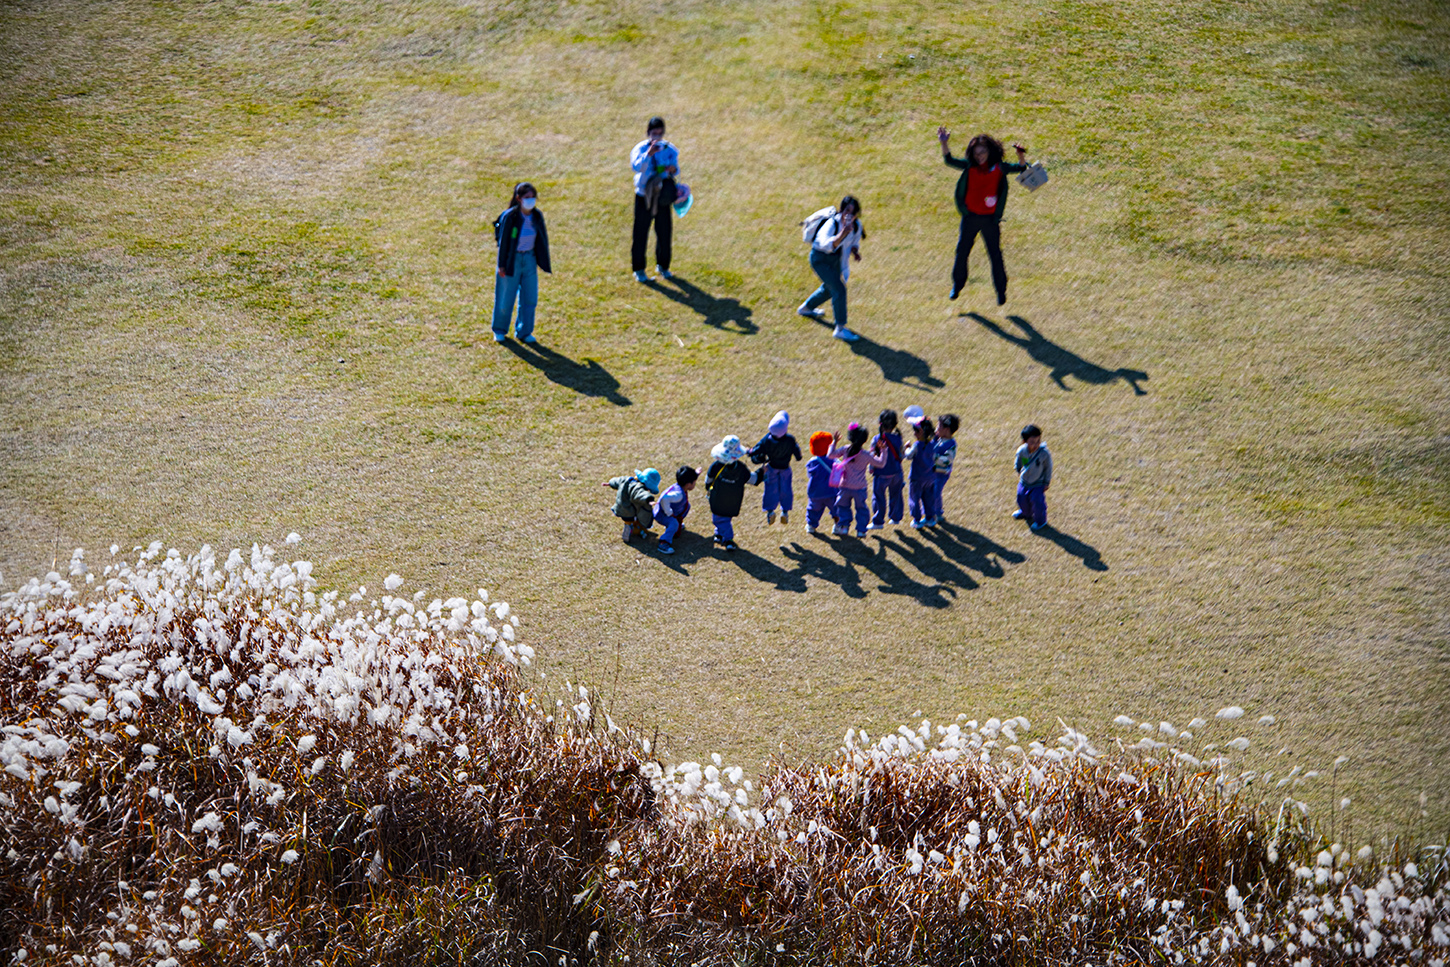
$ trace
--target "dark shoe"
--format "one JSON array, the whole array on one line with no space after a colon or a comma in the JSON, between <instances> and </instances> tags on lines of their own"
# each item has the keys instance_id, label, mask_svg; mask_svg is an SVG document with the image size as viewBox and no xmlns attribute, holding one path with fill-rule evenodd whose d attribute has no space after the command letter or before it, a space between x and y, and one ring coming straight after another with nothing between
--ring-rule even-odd
<instances>
[{"instance_id":1,"label":"dark shoe","mask_svg":"<svg viewBox=\"0 0 1450 967\"><path fill-rule=\"evenodd\" d=\"M960 293L960 288L954 287L950 290L949 297L950 300L956 300Z\"/></svg>"},{"instance_id":2,"label":"dark shoe","mask_svg":"<svg viewBox=\"0 0 1450 967\"><path fill-rule=\"evenodd\" d=\"M727 552L733 552L737 549L737 545L733 539L724 541L724 547Z\"/></svg>"},{"instance_id":3,"label":"dark shoe","mask_svg":"<svg viewBox=\"0 0 1450 967\"><path fill-rule=\"evenodd\" d=\"M1006 292L997 292L997 305L1000 306L1004 305L1006 301Z\"/></svg>"},{"instance_id":4,"label":"dark shoe","mask_svg":"<svg viewBox=\"0 0 1450 967\"><path fill-rule=\"evenodd\" d=\"M1022 510L1018 509L1011 514L1012 518L1015 519L1020 520L1024 518L1024 513Z\"/></svg>"},{"instance_id":5,"label":"dark shoe","mask_svg":"<svg viewBox=\"0 0 1450 967\"><path fill-rule=\"evenodd\" d=\"M1046 526L1045 522L1034 521L1030 525L1030 529L1034 532L1040 531L1042 529Z\"/></svg>"}]
</instances>

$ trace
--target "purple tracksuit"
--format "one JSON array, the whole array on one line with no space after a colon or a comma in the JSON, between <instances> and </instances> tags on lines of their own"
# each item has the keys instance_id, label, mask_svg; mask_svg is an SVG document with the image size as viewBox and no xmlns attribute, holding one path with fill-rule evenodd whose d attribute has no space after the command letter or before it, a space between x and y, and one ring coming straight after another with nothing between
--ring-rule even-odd
<instances>
[{"instance_id":1,"label":"purple tracksuit","mask_svg":"<svg viewBox=\"0 0 1450 967\"><path fill-rule=\"evenodd\" d=\"M672 544L674 539L690 509L688 495L678 483L668 488L660 497L656 504L655 520L665 528L660 540L661 544Z\"/></svg>"},{"instance_id":2,"label":"purple tracksuit","mask_svg":"<svg viewBox=\"0 0 1450 967\"><path fill-rule=\"evenodd\" d=\"M887 519L889 506L889 518L892 524L900 524L903 512L902 438L898 432L893 431L886 434L879 434L872 442L873 449L878 440L883 444L883 451L887 457L887 463L880 469L872 468L871 472L873 477L872 524L878 528L883 527Z\"/></svg>"},{"instance_id":3,"label":"purple tracksuit","mask_svg":"<svg viewBox=\"0 0 1450 967\"><path fill-rule=\"evenodd\" d=\"M957 444L954 438L937 437L934 442L935 485L930 517L939 521L943 518L942 498L945 486L951 475L956 454Z\"/></svg>"},{"instance_id":4,"label":"purple tracksuit","mask_svg":"<svg viewBox=\"0 0 1450 967\"><path fill-rule=\"evenodd\" d=\"M837 496L837 488L831 487L829 482L832 466L830 461L824 457L818 456L808 461L806 468L808 481L807 488L807 504L806 519L808 527L813 528L817 527L824 511L830 509L833 520L837 517L834 506Z\"/></svg>"},{"instance_id":5,"label":"purple tracksuit","mask_svg":"<svg viewBox=\"0 0 1450 967\"><path fill-rule=\"evenodd\" d=\"M914 448L910 458L909 509L913 523L920 523L931 518L935 505L935 490L934 445L929 441L923 443L918 441L914 444Z\"/></svg>"}]
</instances>

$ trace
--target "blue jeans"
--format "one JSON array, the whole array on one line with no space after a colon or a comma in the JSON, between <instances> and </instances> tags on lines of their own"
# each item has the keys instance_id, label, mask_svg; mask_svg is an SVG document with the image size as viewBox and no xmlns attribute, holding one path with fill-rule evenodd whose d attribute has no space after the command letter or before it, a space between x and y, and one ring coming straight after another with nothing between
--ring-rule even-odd
<instances>
[{"instance_id":1,"label":"blue jeans","mask_svg":"<svg viewBox=\"0 0 1450 967\"><path fill-rule=\"evenodd\" d=\"M884 526L887 519L889 504L889 518L893 524L901 522L903 510L903 476L898 474L877 474L873 476L873 510L872 523L879 527Z\"/></svg>"},{"instance_id":2,"label":"blue jeans","mask_svg":"<svg viewBox=\"0 0 1450 967\"><path fill-rule=\"evenodd\" d=\"M833 322L836 327L843 328L847 326L847 295L846 286L841 277L841 266L842 253L824 253L812 247L810 254L810 265L822 281L822 285L805 301L806 309L815 309L829 299L832 304Z\"/></svg>"},{"instance_id":3,"label":"blue jeans","mask_svg":"<svg viewBox=\"0 0 1450 967\"><path fill-rule=\"evenodd\" d=\"M508 276L496 276L495 301L491 328L496 336L507 336L516 300L518 304L517 322L515 327L517 337L523 339L531 335L534 328L536 307L538 302L538 276L536 260L532 252L516 252L514 272Z\"/></svg>"},{"instance_id":4,"label":"blue jeans","mask_svg":"<svg viewBox=\"0 0 1450 967\"><path fill-rule=\"evenodd\" d=\"M762 504L763 510L767 513L773 513L778 506L781 511L788 512L793 509L792 468L778 469L767 467L765 471Z\"/></svg>"},{"instance_id":5,"label":"blue jeans","mask_svg":"<svg viewBox=\"0 0 1450 967\"><path fill-rule=\"evenodd\" d=\"M848 529L853 521L852 506L855 505L855 517L858 536L865 536L869 519L867 500L867 488L849 489L843 487L839 489L836 503L838 525Z\"/></svg>"}]
</instances>

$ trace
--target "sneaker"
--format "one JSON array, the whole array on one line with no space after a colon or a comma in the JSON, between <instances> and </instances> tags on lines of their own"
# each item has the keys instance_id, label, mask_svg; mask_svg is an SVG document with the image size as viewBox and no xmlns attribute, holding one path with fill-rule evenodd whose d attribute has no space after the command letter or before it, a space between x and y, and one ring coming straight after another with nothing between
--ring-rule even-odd
<instances>
[{"instance_id":1,"label":"sneaker","mask_svg":"<svg viewBox=\"0 0 1450 967\"><path fill-rule=\"evenodd\" d=\"M665 555L671 555L676 552L671 543L661 541L658 545L657 549L660 554Z\"/></svg>"},{"instance_id":2,"label":"sneaker","mask_svg":"<svg viewBox=\"0 0 1450 967\"><path fill-rule=\"evenodd\" d=\"M674 278L673 273L669 270L659 265L657 268L662 277L668 280Z\"/></svg>"},{"instance_id":3,"label":"sneaker","mask_svg":"<svg viewBox=\"0 0 1450 967\"><path fill-rule=\"evenodd\" d=\"M925 525L925 522L921 520L915 520L915 519L911 521L910 526L915 529L919 529Z\"/></svg>"},{"instance_id":4,"label":"sneaker","mask_svg":"<svg viewBox=\"0 0 1450 967\"><path fill-rule=\"evenodd\" d=\"M1011 514L1012 519L1020 520L1024 518L1024 514L1022 510L1018 509Z\"/></svg>"},{"instance_id":5,"label":"sneaker","mask_svg":"<svg viewBox=\"0 0 1450 967\"><path fill-rule=\"evenodd\" d=\"M787 525L789 522L789 512L782 510L780 514L780 521L782 525Z\"/></svg>"},{"instance_id":6,"label":"sneaker","mask_svg":"<svg viewBox=\"0 0 1450 967\"><path fill-rule=\"evenodd\" d=\"M728 552L734 552L737 548L737 543L732 539L723 542L725 550Z\"/></svg>"},{"instance_id":7,"label":"sneaker","mask_svg":"<svg viewBox=\"0 0 1450 967\"><path fill-rule=\"evenodd\" d=\"M862 337L845 327L836 327L833 333L834 338L849 342L853 342L858 340Z\"/></svg>"},{"instance_id":8,"label":"sneaker","mask_svg":"<svg viewBox=\"0 0 1450 967\"><path fill-rule=\"evenodd\" d=\"M1034 532L1040 531L1045 526L1045 522L1034 521L1030 525L1030 530Z\"/></svg>"},{"instance_id":9,"label":"sneaker","mask_svg":"<svg viewBox=\"0 0 1450 967\"><path fill-rule=\"evenodd\" d=\"M652 280L650 279L643 270L638 270L633 273L634 280L641 283L646 283Z\"/></svg>"},{"instance_id":10,"label":"sneaker","mask_svg":"<svg viewBox=\"0 0 1450 967\"><path fill-rule=\"evenodd\" d=\"M883 529L883 525L873 522L867 526L867 530L879 530Z\"/></svg>"},{"instance_id":11,"label":"sneaker","mask_svg":"<svg viewBox=\"0 0 1450 967\"><path fill-rule=\"evenodd\" d=\"M939 521L935 518L929 518L923 520L921 524L922 527L936 527Z\"/></svg>"},{"instance_id":12,"label":"sneaker","mask_svg":"<svg viewBox=\"0 0 1450 967\"><path fill-rule=\"evenodd\" d=\"M634 530L634 525L631 523L626 523L623 527L622 539L625 543L629 543L632 539Z\"/></svg>"},{"instance_id":13,"label":"sneaker","mask_svg":"<svg viewBox=\"0 0 1450 967\"><path fill-rule=\"evenodd\" d=\"M726 543L725 539L721 537L718 533L714 534L712 539L714 544L722 545Z\"/></svg>"},{"instance_id":14,"label":"sneaker","mask_svg":"<svg viewBox=\"0 0 1450 967\"><path fill-rule=\"evenodd\" d=\"M894 518L889 520L890 526L896 527L900 527L902 520L898 518Z\"/></svg>"},{"instance_id":15,"label":"sneaker","mask_svg":"<svg viewBox=\"0 0 1450 967\"><path fill-rule=\"evenodd\" d=\"M767 513L766 518L767 525L773 525L776 520L776 513L773 511Z\"/></svg>"},{"instance_id":16,"label":"sneaker","mask_svg":"<svg viewBox=\"0 0 1450 967\"><path fill-rule=\"evenodd\" d=\"M798 315L818 321L822 321L826 318L823 311L817 308L810 308L803 304L797 310Z\"/></svg>"},{"instance_id":17,"label":"sneaker","mask_svg":"<svg viewBox=\"0 0 1450 967\"><path fill-rule=\"evenodd\" d=\"M520 341L523 343L532 345L537 343L537 339L531 334L520 337Z\"/></svg>"},{"instance_id":18,"label":"sneaker","mask_svg":"<svg viewBox=\"0 0 1450 967\"><path fill-rule=\"evenodd\" d=\"M950 291L949 296L949 300L956 300L960 294L960 290L954 286Z\"/></svg>"},{"instance_id":19,"label":"sneaker","mask_svg":"<svg viewBox=\"0 0 1450 967\"><path fill-rule=\"evenodd\" d=\"M503 334L495 333L493 335L493 341L496 343L504 343L507 337Z\"/></svg>"},{"instance_id":20,"label":"sneaker","mask_svg":"<svg viewBox=\"0 0 1450 967\"><path fill-rule=\"evenodd\" d=\"M806 528L806 532L809 534L815 534L819 533L819 528L815 526L808 525Z\"/></svg>"},{"instance_id":21,"label":"sneaker","mask_svg":"<svg viewBox=\"0 0 1450 967\"><path fill-rule=\"evenodd\" d=\"M841 536L849 534L849 528L845 525L837 524L832 531L833 535Z\"/></svg>"}]
</instances>

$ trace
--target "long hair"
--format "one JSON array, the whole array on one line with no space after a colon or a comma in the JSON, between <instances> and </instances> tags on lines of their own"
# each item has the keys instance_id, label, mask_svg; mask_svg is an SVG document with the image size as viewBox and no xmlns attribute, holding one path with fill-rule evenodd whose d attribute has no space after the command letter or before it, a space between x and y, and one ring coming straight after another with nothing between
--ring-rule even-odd
<instances>
[{"instance_id":1,"label":"long hair","mask_svg":"<svg viewBox=\"0 0 1450 967\"><path fill-rule=\"evenodd\" d=\"M508 207L515 209L519 207L521 196L527 192L533 192L537 198L537 191L531 183L525 182L520 182L514 187L512 197Z\"/></svg>"},{"instance_id":2,"label":"long hair","mask_svg":"<svg viewBox=\"0 0 1450 967\"><path fill-rule=\"evenodd\" d=\"M853 457L863 449L869 437L869 431L864 427L853 423L848 429L847 435L849 443L848 457Z\"/></svg>"},{"instance_id":3,"label":"long hair","mask_svg":"<svg viewBox=\"0 0 1450 967\"><path fill-rule=\"evenodd\" d=\"M930 441L935 431L935 427L930 419L922 419L917 424L915 430L915 434L917 441L926 442Z\"/></svg>"},{"instance_id":4,"label":"long hair","mask_svg":"<svg viewBox=\"0 0 1450 967\"><path fill-rule=\"evenodd\" d=\"M987 151L987 168L1002 162L1004 155L1003 144L990 135L983 133L973 137L968 144L966 154L969 163L975 164L975 151L978 146L984 146Z\"/></svg>"}]
</instances>

